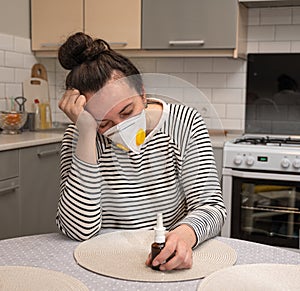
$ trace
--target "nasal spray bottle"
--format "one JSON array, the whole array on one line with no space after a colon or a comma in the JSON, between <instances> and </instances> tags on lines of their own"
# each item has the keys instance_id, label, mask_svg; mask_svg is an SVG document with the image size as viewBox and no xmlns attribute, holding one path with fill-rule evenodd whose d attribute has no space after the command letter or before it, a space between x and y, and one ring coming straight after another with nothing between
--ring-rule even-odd
<instances>
[{"instance_id":1,"label":"nasal spray bottle","mask_svg":"<svg viewBox=\"0 0 300 291\"><path fill-rule=\"evenodd\" d=\"M155 233L154 242L151 246L151 262L153 261L155 257L159 254L164 247L165 245L165 228L163 225L163 218L162 213L157 213L157 224L155 228L154 226ZM157 266L152 266L152 269L157 270L159 270L159 265Z\"/></svg>"}]
</instances>

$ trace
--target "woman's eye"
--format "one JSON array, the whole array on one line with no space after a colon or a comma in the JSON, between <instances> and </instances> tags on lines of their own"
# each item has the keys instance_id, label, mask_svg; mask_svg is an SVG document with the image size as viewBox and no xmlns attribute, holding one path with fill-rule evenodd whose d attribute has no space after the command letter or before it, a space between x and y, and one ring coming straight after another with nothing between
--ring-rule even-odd
<instances>
[{"instance_id":1,"label":"woman's eye","mask_svg":"<svg viewBox=\"0 0 300 291\"><path fill-rule=\"evenodd\" d=\"M105 121L107 122L101 122L99 126L100 128L104 128L107 127L109 122Z\"/></svg>"},{"instance_id":2,"label":"woman's eye","mask_svg":"<svg viewBox=\"0 0 300 291\"><path fill-rule=\"evenodd\" d=\"M131 111L122 112L122 114L120 114L121 119L122 118L126 118L132 114L133 112L133 110L129 110Z\"/></svg>"}]
</instances>

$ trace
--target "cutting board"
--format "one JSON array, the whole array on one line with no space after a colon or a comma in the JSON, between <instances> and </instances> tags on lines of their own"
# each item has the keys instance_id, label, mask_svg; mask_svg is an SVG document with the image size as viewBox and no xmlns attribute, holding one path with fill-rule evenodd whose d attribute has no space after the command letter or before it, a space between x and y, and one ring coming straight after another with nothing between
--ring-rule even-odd
<instances>
[{"instance_id":1,"label":"cutting board","mask_svg":"<svg viewBox=\"0 0 300 291\"><path fill-rule=\"evenodd\" d=\"M23 84L23 95L27 100L25 103L25 110L28 112L34 112L34 99L38 99L40 103L48 103L50 102L49 97L49 90L47 78L47 72L45 67L41 64L35 64L32 68L31 77L24 81Z\"/></svg>"}]
</instances>

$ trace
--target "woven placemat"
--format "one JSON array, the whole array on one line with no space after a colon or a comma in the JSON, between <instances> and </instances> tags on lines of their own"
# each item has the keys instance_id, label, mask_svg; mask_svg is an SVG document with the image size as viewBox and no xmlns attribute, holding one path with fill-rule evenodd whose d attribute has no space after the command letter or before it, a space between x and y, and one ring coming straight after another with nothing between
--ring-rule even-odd
<instances>
[{"instance_id":1,"label":"woven placemat","mask_svg":"<svg viewBox=\"0 0 300 291\"><path fill-rule=\"evenodd\" d=\"M36 267L22 266L0 266L0 290L5 290L22 291L26 290L35 291L50 291L56 290L73 291L88 291L88 288L80 281L70 276L60 272L40 268Z\"/></svg>"},{"instance_id":2,"label":"woven placemat","mask_svg":"<svg viewBox=\"0 0 300 291\"><path fill-rule=\"evenodd\" d=\"M249 265L238 265L229 267L218 271L205 278L199 285L197 291L214 291L218 290L227 291L241 291L239 290L248 291L264 291L268 290L277 291L287 290L292 291L300 290L300 265L269 264L253 264Z\"/></svg>"},{"instance_id":3,"label":"woven placemat","mask_svg":"<svg viewBox=\"0 0 300 291\"><path fill-rule=\"evenodd\" d=\"M176 270L164 272L153 270L145 265L146 259L150 251L154 236L154 231L146 231L141 230L137 231L122 231L105 234L103 234L82 243L74 250L74 257L79 265L89 270L99 274L120 279L136 281L155 282L159 282L182 281L202 278L220 269L233 265L236 261L237 255L234 249L224 243L214 239L209 240L200 245L193 253L193 268L184 270Z\"/></svg>"}]
</instances>

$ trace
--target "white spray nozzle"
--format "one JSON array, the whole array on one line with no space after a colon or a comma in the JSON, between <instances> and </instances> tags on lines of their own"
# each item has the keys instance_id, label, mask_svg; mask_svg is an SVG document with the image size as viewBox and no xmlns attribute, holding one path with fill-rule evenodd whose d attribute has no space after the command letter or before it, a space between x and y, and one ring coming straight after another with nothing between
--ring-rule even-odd
<instances>
[{"instance_id":1,"label":"white spray nozzle","mask_svg":"<svg viewBox=\"0 0 300 291\"><path fill-rule=\"evenodd\" d=\"M154 227L155 233L155 242L158 243L164 243L165 241L165 227L163 225L163 218L162 213L157 213L157 220L156 227Z\"/></svg>"}]
</instances>

